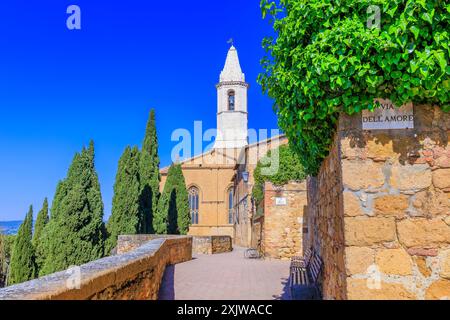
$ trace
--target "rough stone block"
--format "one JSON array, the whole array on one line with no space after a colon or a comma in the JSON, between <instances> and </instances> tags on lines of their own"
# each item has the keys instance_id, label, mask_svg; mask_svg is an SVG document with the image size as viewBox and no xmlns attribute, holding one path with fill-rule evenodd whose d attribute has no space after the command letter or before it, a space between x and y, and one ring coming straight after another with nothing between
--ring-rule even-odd
<instances>
[{"instance_id":1,"label":"rough stone block","mask_svg":"<svg viewBox=\"0 0 450 320\"><path fill-rule=\"evenodd\" d=\"M375 261L378 267L382 273L393 275L412 275L412 261L410 255L402 248L398 249L382 249L377 252L376 256Z\"/></svg>"},{"instance_id":2,"label":"rough stone block","mask_svg":"<svg viewBox=\"0 0 450 320\"><path fill-rule=\"evenodd\" d=\"M372 158L383 159L396 159L401 155L395 151L392 138L387 135L380 134L375 136L371 139L368 139L367 144L367 151L368 157Z\"/></svg>"},{"instance_id":3,"label":"rough stone block","mask_svg":"<svg viewBox=\"0 0 450 320\"><path fill-rule=\"evenodd\" d=\"M396 238L396 230L394 218L386 217L346 217L344 220L344 230L345 244L349 246L368 246L379 243L394 241Z\"/></svg>"},{"instance_id":4,"label":"rough stone block","mask_svg":"<svg viewBox=\"0 0 450 320\"><path fill-rule=\"evenodd\" d=\"M432 271L428 266L426 261L426 257L422 256L415 256L414 259L415 264L416 264L419 271L423 276L427 278L431 276L432 272Z\"/></svg>"},{"instance_id":5,"label":"rough stone block","mask_svg":"<svg viewBox=\"0 0 450 320\"><path fill-rule=\"evenodd\" d=\"M410 248L406 251L412 256L433 257L437 256L438 254L438 250L435 248Z\"/></svg>"},{"instance_id":6,"label":"rough stone block","mask_svg":"<svg viewBox=\"0 0 450 320\"><path fill-rule=\"evenodd\" d=\"M367 268L374 263L374 250L366 247L347 247L345 250L345 260L347 275L359 274L363 274L367 273Z\"/></svg>"},{"instance_id":7,"label":"rough stone block","mask_svg":"<svg viewBox=\"0 0 450 320\"><path fill-rule=\"evenodd\" d=\"M443 189L450 188L450 169L438 169L434 171L433 172L432 177L433 185L438 188Z\"/></svg>"},{"instance_id":8,"label":"rough stone block","mask_svg":"<svg viewBox=\"0 0 450 320\"><path fill-rule=\"evenodd\" d=\"M419 218L415 219L408 219L398 222L397 226L399 241L408 248L415 247L431 248L450 243L450 227L441 219L430 219Z\"/></svg>"},{"instance_id":9,"label":"rough stone block","mask_svg":"<svg viewBox=\"0 0 450 320\"><path fill-rule=\"evenodd\" d=\"M415 294L406 289L402 284L398 283L387 283L382 281L380 284L380 288L376 289L368 286L368 279L361 279L347 278L347 295L348 299L353 300L412 300L416 298Z\"/></svg>"},{"instance_id":10,"label":"rough stone block","mask_svg":"<svg viewBox=\"0 0 450 320\"><path fill-rule=\"evenodd\" d=\"M450 212L450 201L449 194L436 190L425 190L427 191L422 191L416 194L413 202L413 206L420 215L430 217L435 216L441 214L445 214Z\"/></svg>"},{"instance_id":11,"label":"rough stone block","mask_svg":"<svg viewBox=\"0 0 450 320\"><path fill-rule=\"evenodd\" d=\"M368 160L347 160L342 162L342 170L343 182L344 186L352 190L370 189L374 189L382 187L384 183L385 179L382 168L384 163L379 163Z\"/></svg>"},{"instance_id":12,"label":"rough stone block","mask_svg":"<svg viewBox=\"0 0 450 320\"><path fill-rule=\"evenodd\" d=\"M409 197L405 195L400 194L398 195L387 195L376 198L374 202L374 208L376 214L385 215L391 215L399 217L404 216L408 207L408 201Z\"/></svg>"},{"instance_id":13,"label":"rough stone block","mask_svg":"<svg viewBox=\"0 0 450 320\"><path fill-rule=\"evenodd\" d=\"M390 180L390 184L393 188L401 190L419 190L427 188L431 185L432 177L431 169L428 164L424 164L404 165L397 163L392 166L392 168Z\"/></svg>"},{"instance_id":14,"label":"rough stone block","mask_svg":"<svg viewBox=\"0 0 450 320\"><path fill-rule=\"evenodd\" d=\"M350 192L345 192L343 193L344 205L344 212L345 216L359 216L364 215L364 213L361 207L360 201L358 197L354 194Z\"/></svg>"},{"instance_id":15,"label":"rough stone block","mask_svg":"<svg viewBox=\"0 0 450 320\"><path fill-rule=\"evenodd\" d=\"M441 279L441 280L436 281L430 285L426 291L425 296L426 300L450 300L450 280Z\"/></svg>"},{"instance_id":16,"label":"rough stone block","mask_svg":"<svg viewBox=\"0 0 450 320\"><path fill-rule=\"evenodd\" d=\"M446 250L444 250L440 255L440 276L444 278L450 279L450 249Z\"/></svg>"}]
</instances>

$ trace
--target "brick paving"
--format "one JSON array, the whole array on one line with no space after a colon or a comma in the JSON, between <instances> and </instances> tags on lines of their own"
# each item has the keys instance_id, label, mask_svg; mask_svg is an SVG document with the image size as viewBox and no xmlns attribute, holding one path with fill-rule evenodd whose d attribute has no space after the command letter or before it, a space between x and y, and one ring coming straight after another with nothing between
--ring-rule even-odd
<instances>
[{"instance_id":1,"label":"brick paving","mask_svg":"<svg viewBox=\"0 0 450 320\"><path fill-rule=\"evenodd\" d=\"M286 300L290 299L287 281L289 274L289 261L244 259L244 248L234 248L233 252L213 255L195 255L191 261L167 267L159 295L159 300Z\"/></svg>"}]
</instances>

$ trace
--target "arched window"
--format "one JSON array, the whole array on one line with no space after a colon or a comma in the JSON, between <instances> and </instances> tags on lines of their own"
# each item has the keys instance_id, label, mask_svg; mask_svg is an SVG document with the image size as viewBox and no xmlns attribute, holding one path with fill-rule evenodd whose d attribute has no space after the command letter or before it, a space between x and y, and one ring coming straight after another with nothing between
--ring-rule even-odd
<instances>
[{"instance_id":1,"label":"arched window","mask_svg":"<svg viewBox=\"0 0 450 320\"><path fill-rule=\"evenodd\" d=\"M233 224L233 214L234 204L233 200L234 196L233 194L233 190L231 187L228 192L228 222L229 224Z\"/></svg>"},{"instance_id":2,"label":"arched window","mask_svg":"<svg viewBox=\"0 0 450 320\"><path fill-rule=\"evenodd\" d=\"M230 111L234 111L235 109L235 92L232 90L228 92L228 110Z\"/></svg>"},{"instance_id":3,"label":"arched window","mask_svg":"<svg viewBox=\"0 0 450 320\"><path fill-rule=\"evenodd\" d=\"M191 219L191 223L194 224L198 224L199 222L199 192L197 188L192 186L189 190L189 195L188 200L189 198L189 204Z\"/></svg>"}]
</instances>

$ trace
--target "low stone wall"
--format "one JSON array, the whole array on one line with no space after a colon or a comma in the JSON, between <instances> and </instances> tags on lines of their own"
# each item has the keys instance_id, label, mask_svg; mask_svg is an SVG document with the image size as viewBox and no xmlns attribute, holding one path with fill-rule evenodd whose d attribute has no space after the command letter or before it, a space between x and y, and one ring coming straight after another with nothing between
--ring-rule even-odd
<instances>
[{"instance_id":1,"label":"low stone wall","mask_svg":"<svg viewBox=\"0 0 450 320\"><path fill-rule=\"evenodd\" d=\"M264 215L262 245L265 257L276 259L289 259L293 256L303 255L303 221L304 207L307 203L306 182L296 182L292 181L282 186L274 186L271 182L266 182L264 188Z\"/></svg>"},{"instance_id":2,"label":"low stone wall","mask_svg":"<svg viewBox=\"0 0 450 320\"><path fill-rule=\"evenodd\" d=\"M212 254L223 253L232 251L232 238L229 236L194 236L193 239L193 248L192 246L193 253L200 254Z\"/></svg>"},{"instance_id":3,"label":"low stone wall","mask_svg":"<svg viewBox=\"0 0 450 320\"><path fill-rule=\"evenodd\" d=\"M310 225L313 229L313 236L310 240L319 251L324 261L323 293L326 299L450 299L450 114L443 112L438 106L414 106L414 129L364 131L361 127L361 115L341 116L334 144L329 155L322 164L317 179L310 179L308 187L309 198L308 211Z\"/></svg>"},{"instance_id":4,"label":"low stone wall","mask_svg":"<svg viewBox=\"0 0 450 320\"><path fill-rule=\"evenodd\" d=\"M78 267L72 268L68 271L59 272L34 280L5 288L0 290L0 300L140 300L156 300L166 266L192 260L192 238L185 236L172 236L148 241L133 250L131 246L121 252L127 252L97 260Z\"/></svg>"}]
</instances>

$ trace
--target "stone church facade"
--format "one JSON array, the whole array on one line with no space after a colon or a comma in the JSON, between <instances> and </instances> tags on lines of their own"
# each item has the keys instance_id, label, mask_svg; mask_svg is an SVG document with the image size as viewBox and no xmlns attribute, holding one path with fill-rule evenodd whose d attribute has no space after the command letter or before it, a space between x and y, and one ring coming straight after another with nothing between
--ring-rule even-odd
<instances>
[{"instance_id":1,"label":"stone church facade","mask_svg":"<svg viewBox=\"0 0 450 320\"><path fill-rule=\"evenodd\" d=\"M246 246L250 245L251 237L251 228L250 221L252 214L251 194L253 182L253 172L257 162L270 149L287 142L285 136L278 136L248 145L248 112L247 93L249 86L241 69L236 48L231 45L226 58L225 65L220 75L219 82L216 86L217 92L217 134L215 143L212 149L204 153L182 161L182 168L189 194L189 201L192 223L189 231L190 235L198 236L225 235L231 236L236 244ZM161 170L161 191L167 178L168 167Z\"/></svg>"}]
</instances>

